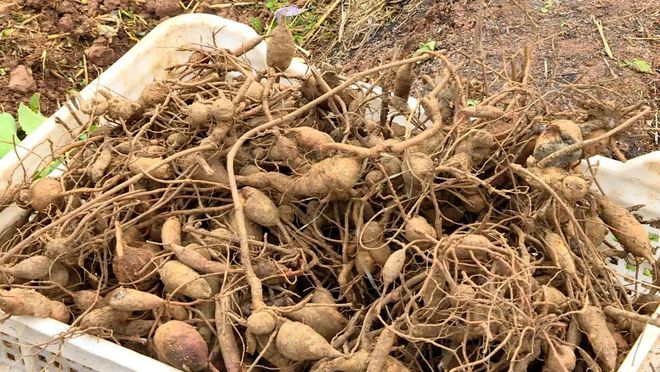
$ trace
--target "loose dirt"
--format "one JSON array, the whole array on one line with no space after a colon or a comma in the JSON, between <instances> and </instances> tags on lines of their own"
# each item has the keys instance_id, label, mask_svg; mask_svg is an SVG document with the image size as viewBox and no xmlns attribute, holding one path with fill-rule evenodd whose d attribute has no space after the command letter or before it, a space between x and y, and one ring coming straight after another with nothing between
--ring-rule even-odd
<instances>
[{"instance_id":1,"label":"loose dirt","mask_svg":"<svg viewBox=\"0 0 660 372\"><path fill-rule=\"evenodd\" d=\"M508 78L497 73L511 68L509 61L527 45L534 53L533 76L541 77L534 83L545 92L552 92L565 85L598 86L603 99L623 97L627 103L644 103L656 109L660 106L660 80L657 68L660 64L660 3L652 0L631 2L618 0L560 1L517 1L497 0L488 2L427 0L308 1L290 2L307 9L310 21L293 30L303 37L312 29L313 35L303 41L303 46L313 57L338 65L344 73L351 73L413 53L423 43L434 41L437 49L445 49L457 58L468 59L464 67L474 81L493 81L494 86L474 87L470 99L477 100ZM182 13L201 12L216 14L248 24L263 32L272 20L272 9L287 3L283 1L232 2L224 0L202 1L151 0L143 1L113 0L92 0L47 2L32 0L17 0L0 5L0 86L8 88L0 98L0 111L15 112L19 102L26 102L35 91L42 95L41 109L46 116L53 113L71 92L81 89L124 53L162 20ZM658 149L658 119L651 115L619 137L617 145L625 157L630 158ZM649 73L637 72L628 65L635 60L647 61L652 67ZM429 63L416 67L416 73L434 73L440 64ZM611 50L612 59L607 54L595 22L602 22L603 35ZM325 22L318 27L313 24L334 5ZM477 61L485 61L485 69Z\"/></svg>"}]
</instances>

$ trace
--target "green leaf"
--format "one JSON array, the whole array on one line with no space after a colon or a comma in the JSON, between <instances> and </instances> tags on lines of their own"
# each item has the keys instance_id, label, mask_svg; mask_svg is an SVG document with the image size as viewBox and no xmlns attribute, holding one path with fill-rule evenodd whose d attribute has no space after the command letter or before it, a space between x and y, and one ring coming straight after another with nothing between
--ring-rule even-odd
<instances>
[{"instance_id":1,"label":"green leaf","mask_svg":"<svg viewBox=\"0 0 660 372\"><path fill-rule=\"evenodd\" d=\"M554 1L552 0L545 0L543 5L541 9L540 10L541 13L546 14L550 12L554 6Z\"/></svg>"},{"instance_id":2,"label":"green leaf","mask_svg":"<svg viewBox=\"0 0 660 372\"><path fill-rule=\"evenodd\" d=\"M0 68L0 76L2 76L6 75L6 70L4 68Z\"/></svg>"},{"instance_id":3,"label":"green leaf","mask_svg":"<svg viewBox=\"0 0 660 372\"><path fill-rule=\"evenodd\" d=\"M478 99L468 99L466 102L467 106L477 106L481 101Z\"/></svg>"},{"instance_id":4,"label":"green leaf","mask_svg":"<svg viewBox=\"0 0 660 372\"><path fill-rule=\"evenodd\" d=\"M27 106L21 102L18 109L18 122L22 130L28 135L34 132L39 126L45 122L47 118L40 114L33 111Z\"/></svg>"},{"instance_id":5,"label":"green leaf","mask_svg":"<svg viewBox=\"0 0 660 372\"><path fill-rule=\"evenodd\" d=\"M43 178L47 176L51 173L59 166L64 162L60 159L56 159L50 162L50 164L40 171L33 178L38 179Z\"/></svg>"},{"instance_id":6,"label":"green leaf","mask_svg":"<svg viewBox=\"0 0 660 372\"><path fill-rule=\"evenodd\" d=\"M437 46L437 42L433 40L424 43L420 43L419 47L415 53L416 54L421 54L435 50Z\"/></svg>"},{"instance_id":7,"label":"green leaf","mask_svg":"<svg viewBox=\"0 0 660 372\"><path fill-rule=\"evenodd\" d=\"M80 140L86 141L91 133L92 133L99 127L95 124L91 124L89 128L83 132L81 134L79 138L80 138Z\"/></svg>"},{"instance_id":8,"label":"green leaf","mask_svg":"<svg viewBox=\"0 0 660 372\"><path fill-rule=\"evenodd\" d=\"M14 30L13 28L7 28L5 29L0 30L0 39L6 37L15 31Z\"/></svg>"},{"instance_id":9,"label":"green leaf","mask_svg":"<svg viewBox=\"0 0 660 372\"><path fill-rule=\"evenodd\" d=\"M41 113L40 106L40 94L38 93L34 93L30 98L29 102L29 106L32 111L36 113Z\"/></svg>"},{"instance_id":10,"label":"green leaf","mask_svg":"<svg viewBox=\"0 0 660 372\"><path fill-rule=\"evenodd\" d=\"M660 241L660 235L659 235L655 233L649 232L648 235L649 240L657 242Z\"/></svg>"},{"instance_id":11,"label":"green leaf","mask_svg":"<svg viewBox=\"0 0 660 372\"><path fill-rule=\"evenodd\" d=\"M631 264L628 264L628 262L625 266L626 269L630 271L636 271L636 266Z\"/></svg>"},{"instance_id":12,"label":"green leaf","mask_svg":"<svg viewBox=\"0 0 660 372\"><path fill-rule=\"evenodd\" d=\"M272 13L280 7L279 1L277 0L267 0L265 4L265 7L271 11Z\"/></svg>"},{"instance_id":13,"label":"green leaf","mask_svg":"<svg viewBox=\"0 0 660 372\"><path fill-rule=\"evenodd\" d=\"M252 17L250 20L250 24L253 29L259 33L263 31L263 25L260 19L255 17Z\"/></svg>"},{"instance_id":14,"label":"green leaf","mask_svg":"<svg viewBox=\"0 0 660 372\"><path fill-rule=\"evenodd\" d=\"M624 61L625 65L635 71L643 73L652 73L653 69L650 63L644 60L639 59L635 59L633 60L628 60Z\"/></svg>"},{"instance_id":15,"label":"green leaf","mask_svg":"<svg viewBox=\"0 0 660 372\"><path fill-rule=\"evenodd\" d=\"M14 144L20 141L16 136L16 124L15 120L11 114L7 113L0 113L0 158L8 153L13 150Z\"/></svg>"},{"instance_id":16,"label":"green leaf","mask_svg":"<svg viewBox=\"0 0 660 372\"><path fill-rule=\"evenodd\" d=\"M652 277L652 273L650 269L646 268L644 268L643 271L643 275L648 277Z\"/></svg>"}]
</instances>

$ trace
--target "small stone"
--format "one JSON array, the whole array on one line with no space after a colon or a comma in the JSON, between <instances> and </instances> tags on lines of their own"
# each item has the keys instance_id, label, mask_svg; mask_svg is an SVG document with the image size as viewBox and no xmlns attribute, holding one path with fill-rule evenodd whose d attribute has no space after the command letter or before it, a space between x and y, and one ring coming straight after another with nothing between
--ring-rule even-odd
<instances>
[{"instance_id":1,"label":"small stone","mask_svg":"<svg viewBox=\"0 0 660 372\"><path fill-rule=\"evenodd\" d=\"M146 0L146 2L144 4L144 8L147 12L151 13L155 13L155 4L156 0Z\"/></svg>"},{"instance_id":2,"label":"small stone","mask_svg":"<svg viewBox=\"0 0 660 372\"><path fill-rule=\"evenodd\" d=\"M115 10L121 7L122 3L121 0L104 0L103 3L106 9L111 10Z\"/></svg>"},{"instance_id":3,"label":"small stone","mask_svg":"<svg viewBox=\"0 0 660 372\"><path fill-rule=\"evenodd\" d=\"M36 86L35 81L29 68L24 65L19 65L11 71L7 88L11 91L22 93L27 93L35 90Z\"/></svg>"},{"instance_id":4,"label":"small stone","mask_svg":"<svg viewBox=\"0 0 660 372\"><path fill-rule=\"evenodd\" d=\"M19 64L17 59L9 59L4 65L4 67L8 69L12 69L16 67Z\"/></svg>"},{"instance_id":5,"label":"small stone","mask_svg":"<svg viewBox=\"0 0 660 372\"><path fill-rule=\"evenodd\" d=\"M108 46L105 38L99 37L94 41L92 45L87 51L87 56L89 61L94 64L101 67L106 66L114 62L115 58L115 54L113 49Z\"/></svg>"},{"instance_id":6,"label":"small stone","mask_svg":"<svg viewBox=\"0 0 660 372\"><path fill-rule=\"evenodd\" d=\"M101 1L102 0L89 0L87 4L87 12L88 14L92 14L97 11L100 5Z\"/></svg>"},{"instance_id":7,"label":"small stone","mask_svg":"<svg viewBox=\"0 0 660 372\"><path fill-rule=\"evenodd\" d=\"M41 0L26 0L25 5L28 7L39 9L41 9L43 5L43 1Z\"/></svg>"},{"instance_id":8,"label":"small stone","mask_svg":"<svg viewBox=\"0 0 660 372\"><path fill-rule=\"evenodd\" d=\"M59 19L58 23L58 27L64 32L71 32L75 27L75 21L72 15L68 13L66 14L65 14Z\"/></svg>"},{"instance_id":9,"label":"small stone","mask_svg":"<svg viewBox=\"0 0 660 372\"><path fill-rule=\"evenodd\" d=\"M76 9L72 2L66 1L59 1L54 5L54 9L60 14L68 14L75 13Z\"/></svg>"},{"instance_id":10,"label":"small stone","mask_svg":"<svg viewBox=\"0 0 660 372\"><path fill-rule=\"evenodd\" d=\"M179 2L176 0L155 0L154 5L154 12L159 18L168 17L174 16L180 13L181 10L179 6Z\"/></svg>"}]
</instances>

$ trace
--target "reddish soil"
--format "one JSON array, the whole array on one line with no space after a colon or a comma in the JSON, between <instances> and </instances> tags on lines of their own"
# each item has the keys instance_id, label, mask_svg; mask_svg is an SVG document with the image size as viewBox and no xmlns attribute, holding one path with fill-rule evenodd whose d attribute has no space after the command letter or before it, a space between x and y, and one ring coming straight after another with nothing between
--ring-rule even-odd
<instances>
[{"instance_id":1,"label":"reddish soil","mask_svg":"<svg viewBox=\"0 0 660 372\"><path fill-rule=\"evenodd\" d=\"M347 73L389 61L401 53L410 54L423 42L433 40L456 59L467 60L464 69L481 81L482 67L468 58L482 59L496 71L503 70L503 64L528 44L534 52L533 83L546 92L558 89L563 84L580 84L607 87L618 100L632 103L641 102L657 109L660 105L660 76L657 69L660 65L660 2L653 0L642 1L608 0L563 1L495 0L486 3L469 0L390 0L382 10L388 17L377 17L376 29L359 49L347 50L339 43L334 43L344 7L338 7L329 16L320 38L305 46L316 60L340 64ZM47 116L58 108L72 90L79 90L112 63L164 18L191 11L214 13L249 24L255 18L267 21L273 17L263 1L253 5L225 6L233 2L225 0L195 1L157 0L64 0L56 1L30 0L5 0L0 5L0 86L6 88L0 96L0 111L15 112L18 103L27 101L34 92L42 93L42 112ZM648 127L660 124L649 117L619 137L619 146L628 158L660 148L654 136L659 133ZM625 60L643 59L656 68L650 73L640 73L625 66ZM321 15L333 1L298 1L292 1ZM605 36L613 53L613 59L607 56L593 19L602 21ZM418 72L433 73L439 65L427 63L418 67ZM494 73L486 71L486 81L496 80Z\"/></svg>"},{"instance_id":2,"label":"reddish soil","mask_svg":"<svg viewBox=\"0 0 660 372\"><path fill-rule=\"evenodd\" d=\"M654 1L597 0L575 1L519 1L501 0L489 1L487 7L476 1L447 1L425 0L413 8L414 13L385 24L363 47L344 54L335 53L334 61L343 63L347 71L361 70L391 59L399 48L411 54L420 43L435 39L438 49L444 49L463 60L467 57L482 59L496 71L500 71L508 58L520 53L522 46L529 45L534 53L531 75L536 79L533 83L544 92L555 90L566 84L578 84L603 87L612 91L611 98L630 104L641 102L657 110L660 106L660 21L660 2ZM650 116L619 137L618 145L628 159L660 148L652 127L660 126L657 119ZM646 60L656 69L648 73L640 73L626 66L625 61L635 59ZM593 19L602 22L606 39L613 53L613 60L607 56ZM474 78L482 80L481 66L467 59L464 69L474 74ZM419 70L434 73L438 65L426 65ZM486 70L486 81L495 80L495 75ZM546 12L542 12L543 5L553 3ZM405 7L404 1L391 6Z\"/></svg>"}]
</instances>

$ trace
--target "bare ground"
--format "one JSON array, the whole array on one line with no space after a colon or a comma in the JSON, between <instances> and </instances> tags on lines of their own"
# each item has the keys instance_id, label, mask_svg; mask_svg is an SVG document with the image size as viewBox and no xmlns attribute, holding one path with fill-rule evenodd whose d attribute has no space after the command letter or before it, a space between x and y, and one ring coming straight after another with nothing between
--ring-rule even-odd
<instances>
[{"instance_id":1,"label":"bare ground","mask_svg":"<svg viewBox=\"0 0 660 372\"><path fill-rule=\"evenodd\" d=\"M452 1L425 0L293 1L309 11L297 21L294 33L315 62L332 62L348 72L371 67L414 52L421 43L433 41L455 59L465 60L464 68L473 75L472 81L503 83L514 59L525 45L534 52L533 83L544 92L551 92L571 84L606 88L600 90L605 98L660 107L660 35L660 2L653 0L640 1L610 0L561 1L497 0L482 2L470 0ZM3 88L0 98L0 111L15 112L19 102L26 102L35 91L42 95L42 112L47 115L53 113L71 92L81 89L163 19L185 12L205 12L221 15L265 30L272 19L272 8L287 3L283 1L237 1L111 0L63 0L59 1L5 0L0 4L0 84ZM628 159L658 149L657 115L648 117L620 136L617 145ZM636 71L626 64L634 60L647 61L653 68L648 74ZM438 64L429 63L416 67L417 74L437 72ZM487 86L472 90L470 98L477 100L489 90ZM604 39L612 51L611 59L606 53ZM326 21L315 27L316 20L327 15ZM603 38L598 31L596 22L602 22ZM484 69L478 61L486 61Z\"/></svg>"}]
</instances>

